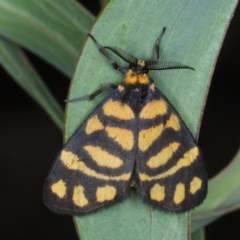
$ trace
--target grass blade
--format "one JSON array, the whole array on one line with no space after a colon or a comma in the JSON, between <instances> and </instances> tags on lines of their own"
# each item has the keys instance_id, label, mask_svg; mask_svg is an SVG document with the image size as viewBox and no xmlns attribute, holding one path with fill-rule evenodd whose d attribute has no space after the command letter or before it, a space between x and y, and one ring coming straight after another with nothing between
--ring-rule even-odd
<instances>
[{"instance_id":1,"label":"grass blade","mask_svg":"<svg viewBox=\"0 0 240 240\"><path fill-rule=\"evenodd\" d=\"M41 57L67 75L71 76L81 48L94 18L90 13L79 4L72 0L64 1L66 0L31 0L33 1L25 0L0 0L0 34L23 46Z\"/></svg>"},{"instance_id":2,"label":"grass blade","mask_svg":"<svg viewBox=\"0 0 240 240\"><path fill-rule=\"evenodd\" d=\"M201 229L200 229L192 234L192 240L205 240L205 233L203 228Z\"/></svg>"},{"instance_id":3,"label":"grass blade","mask_svg":"<svg viewBox=\"0 0 240 240\"><path fill-rule=\"evenodd\" d=\"M193 227L192 231L195 231L204 226L212 222L216 219L227 213L240 208L240 184L239 180L240 164L240 150L236 155L234 159L223 171L210 181L209 186L209 193L206 200L203 205L194 211L192 216L193 222Z\"/></svg>"},{"instance_id":4,"label":"grass blade","mask_svg":"<svg viewBox=\"0 0 240 240\"><path fill-rule=\"evenodd\" d=\"M36 72L24 54L21 49L11 42L7 40L0 36L0 63L5 69L20 86L41 106L46 111L56 124L59 128L63 129L63 112L61 108L42 80Z\"/></svg>"}]
</instances>

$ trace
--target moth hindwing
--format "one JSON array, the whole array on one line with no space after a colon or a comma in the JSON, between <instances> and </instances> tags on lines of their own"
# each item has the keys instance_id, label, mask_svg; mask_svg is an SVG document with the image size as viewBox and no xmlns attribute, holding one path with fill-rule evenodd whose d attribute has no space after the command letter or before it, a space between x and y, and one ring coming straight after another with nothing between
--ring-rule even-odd
<instances>
[{"instance_id":1,"label":"moth hindwing","mask_svg":"<svg viewBox=\"0 0 240 240\"><path fill-rule=\"evenodd\" d=\"M69 101L91 100L108 87L113 89L111 93L90 115L74 134L61 151L46 181L44 189L44 201L50 209L57 212L75 215L88 213L101 208L121 201L126 198L133 182L145 202L163 210L177 212L187 211L201 204L207 193L207 176L199 149L194 139L179 115L163 94L155 86L153 81L147 74L149 70L182 69L192 69L191 67L175 62L159 62L159 43L165 31L165 27L156 41L155 50L155 59L145 61L139 60L132 55L118 48L101 46L91 34L90 36L100 51L110 62L114 68L124 74L124 81L118 85L110 84L88 96L78 98ZM128 63L128 67L119 66L112 58L110 53L114 53Z\"/></svg>"}]
</instances>

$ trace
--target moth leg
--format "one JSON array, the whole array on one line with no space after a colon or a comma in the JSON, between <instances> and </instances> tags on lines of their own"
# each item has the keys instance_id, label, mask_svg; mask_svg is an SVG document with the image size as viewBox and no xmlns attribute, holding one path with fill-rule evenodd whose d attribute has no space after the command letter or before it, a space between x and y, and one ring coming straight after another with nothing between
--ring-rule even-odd
<instances>
[{"instance_id":1,"label":"moth leg","mask_svg":"<svg viewBox=\"0 0 240 240\"><path fill-rule=\"evenodd\" d=\"M159 60L160 56L160 43L164 34L166 30L166 27L163 27L163 28L155 43L154 51L154 55L153 58L157 60Z\"/></svg>"},{"instance_id":2,"label":"moth leg","mask_svg":"<svg viewBox=\"0 0 240 240\"><path fill-rule=\"evenodd\" d=\"M105 47L100 44L94 37L93 35L89 34L87 35L91 38L98 49L108 60L115 70L116 70L124 74L128 71L127 70L125 67L119 66L119 64L115 61L114 61L107 51Z\"/></svg>"},{"instance_id":3,"label":"moth leg","mask_svg":"<svg viewBox=\"0 0 240 240\"><path fill-rule=\"evenodd\" d=\"M111 84L108 84L104 86L103 86L94 92L92 94L76 98L67 100L67 98L65 101L66 103L75 102L86 100L92 100L97 96L103 92L108 89L116 89L117 87L117 85L115 84L109 83Z\"/></svg>"}]
</instances>

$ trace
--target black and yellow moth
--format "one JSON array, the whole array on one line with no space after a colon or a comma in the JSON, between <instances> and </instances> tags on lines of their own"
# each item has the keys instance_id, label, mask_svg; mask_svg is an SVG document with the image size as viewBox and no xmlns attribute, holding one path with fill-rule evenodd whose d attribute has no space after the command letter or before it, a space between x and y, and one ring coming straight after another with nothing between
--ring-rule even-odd
<instances>
[{"instance_id":1,"label":"black and yellow moth","mask_svg":"<svg viewBox=\"0 0 240 240\"><path fill-rule=\"evenodd\" d=\"M202 203L207 193L207 177L200 151L193 137L177 112L160 90L155 87L153 79L148 76L148 72L152 70L187 69L194 69L190 67L177 62L170 62L160 61L160 41L166 29L164 27L155 44L154 58L150 60L141 60L119 48L100 45L93 36L89 34L98 49L107 59L113 67L124 75L124 81L118 85L110 84L105 86L90 95L71 100L69 102L85 100L90 100L108 88L112 89L110 95L101 103L96 108L79 128L63 148L58 157L46 181L44 189L44 201L49 208L56 212L76 215L88 213L121 201L127 197L132 185L136 187L144 202L162 210L177 212L188 211ZM129 64L126 68L120 65L113 59L111 54L115 54Z\"/></svg>"}]
</instances>

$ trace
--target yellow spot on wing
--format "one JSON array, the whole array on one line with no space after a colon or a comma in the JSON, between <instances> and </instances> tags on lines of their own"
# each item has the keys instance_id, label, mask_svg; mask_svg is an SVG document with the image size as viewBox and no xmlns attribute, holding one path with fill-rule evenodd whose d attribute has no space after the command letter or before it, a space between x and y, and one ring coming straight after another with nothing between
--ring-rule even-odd
<instances>
[{"instance_id":1,"label":"yellow spot on wing","mask_svg":"<svg viewBox=\"0 0 240 240\"><path fill-rule=\"evenodd\" d=\"M167 122L166 123L165 127L167 128L171 128L175 130L175 131L179 131L180 129L180 124L179 119L175 114L171 114L171 115Z\"/></svg>"},{"instance_id":2,"label":"yellow spot on wing","mask_svg":"<svg viewBox=\"0 0 240 240\"><path fill-rule=\"evenodd\" d=\"M119 101L110 99L111 100L107 101L103 107L104 114L107 116L111 116L117 118L121 120L130 120L135 118L134 114L131 108L126 104Z\"/></svg>"},{"instance_id":3,"label":"yellow spot on wing","mask_svg":"<svg viewBox=\"0 0 240 240\"><path fill-rule=\"evenodd\" d=\"M164 148L158 153L154 156L149 159L146 164L147 164L148 167L153 168L157 168L161 166L166 164L171 158L175 152L176 152L180 145L180 143L174 142L172 143L171 143L166 147Z\"/></svg>"},{"instance_id":4,"label":"yellow spot on wing","mask_svg":"<svg viewBox=\"0 0 240 240\"><path fill-rule=\"evenodd\" d=\"M107 126L106 129L105 129L109 137L119 144L124 150L131 150L134 144L134 138L133 134L130 130L122 128L114 127Z\"/></svg>"},{"instance_id":5,"label":"yellow spot on wing","mask_svg":"<svg viewBox=\"0 0 240 240\"><path fill-rule=\"evenodd\" d=\"M167 112L167 104L164 100L160 99L161 100L153 100L146 104L143 108L140 113L140 118L145 119L152 119L156 118L156 117L161 115L161 116L166 114Z\"/></svg>"},{"instance_id":6,"label":"yellow spot on wing","mask_svg":"<svg viewBox=\"0 0 240 240\"><path fill-rule=\"evenodd\" d=\"M176 204L180 204L185 198L185 185L182 183L178 183L175 190L174 195L174 199L173 199Z\"/></svg>"},{"instance_id":7,"label":"yellow spot on wing","mask_svg":"<svg viewBox=\"0 0 240 240\"><path fill-rule=\"evenodd\" d=\"M152 144L161 134L162 133L164 128L163 129L163 124L159 124L161 125L154 126L150 128L142 130L139 133L138 140L138 144L141 151L146 151Z\"/></svg>"},{"instance_id":8,"label":"yellow spot on wing","mask_svg":"<svg viewBox=\"0 0 240 240\"><path fill-rule=\"evenodd\" d=\"M81 207L83 207L87 205L88 204L88 200L85 195L84 192L84 187L81 185L79 185L74 187L73 195L72 199L75 205Z\"/></svg>"},{"instance_id":9,"label":"yellow spot on wing","mask_svg":"<svg viewBox=\"0 0 240 240\"><path fill-rule=\"evenodd\" d=\"M96 131L102 130L104 127L100 120L99 119L97 115L95 115L89 119L86 126L85 130L86 134L90 134Z\"/></svg>"},{"instance_id":10,"label":"yellow spot on wing","mask_svg":"<svg viewBox=\"0 0 240 240\"><path fill-rule=\"evenodd\" d=\"M165 186L161 186L161 185L157 183L151 188L150 193L150 198L153 200L160 202L164 200L165 196Z\"/></svg>"},{"instance_id":11,"label":"yellow spot on wing","mask_svg":"<svg viewBox=\"0 0 240 240\"><path fill-rule=\"evenodd\" d=\"M129 180L131 176L131 172L116 176L110 176L99 173L98 173L93 169L89 168L84 162L79 159L77 155L73 154L72 152L63 150L61 153L61 154L60 158L62 162L68 169L72 170L76 170L81 172L86 175L96 178L105 180L110 181L110 180L119 181L127 181Z\"/></svg>"},{"instance_id":12,"label":"yellow spot on wing","mask_svg":"<svg viewBox=\"0 0 240 240\"><path fill-rule=\"evenodd\" d=\"M96 193L97 202L101 202L113 200L115 198L117 191L115 187L108 185L107 185L103 187L98 187Z\"/></svg>"},{"instance_id":13,"label":"yellow spot on wing","mask_svg":"<svg viewBox=\"0 0 240 240\"><path fill-rule=\"evenodd\" d=\"M59 198L64 198L64 197L66 194L66 183L62 180L61 179L55 183L51 185L51 191L56 194Z\"/></svg>"},{"instance_id":14,"label":"yellow spot on wing","mask_svg":"<svg viewBox=\"0 0 240 240\"><path fill-rule=\"evenodd\" d=\"M98 146L86 145L82 148L87 151L94 161L100 166L111 168L118 168L123 165L124 161L119 158L109 153Z\"/></svg>"},{"instance_id":15,"label":"yellow spot on wing","mask_svg":"<svg viewBox=\"0 0 240 240\"><path fill-rule=\"evenodd\" d=\"M142 181L150 181L162 179L173 175L178 171L182 169L183 168L190 166L197 158L199 154L199 151L197 147L193 147L193 148L186 152L182 158L172 167L166 171L160 174L153 176L149 176L144 173L141 173L139 174L141 182Z\"/></svg>"},{"instance_id":16,"label":"yellow spot on wing","mask_svg":"<svg viewBox=\"0 0 240 240\"><path fill-rule=\"evenodd\" d=\"M194 177L190 184L190 193L193 194L194 194L201 188L202 184L202 180L200 178L196 177Z\"/></svg>"}]
</instances>

